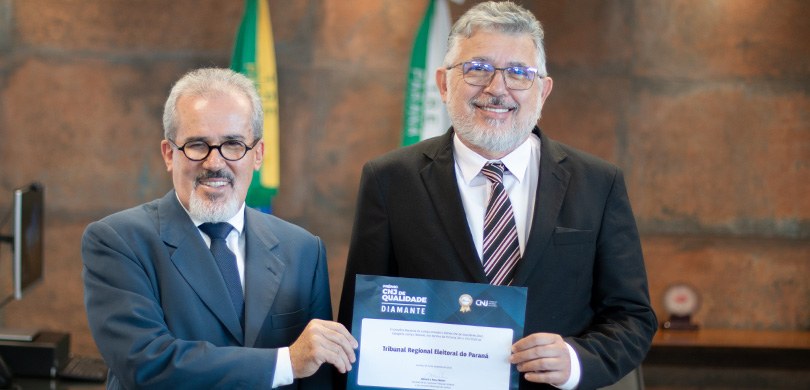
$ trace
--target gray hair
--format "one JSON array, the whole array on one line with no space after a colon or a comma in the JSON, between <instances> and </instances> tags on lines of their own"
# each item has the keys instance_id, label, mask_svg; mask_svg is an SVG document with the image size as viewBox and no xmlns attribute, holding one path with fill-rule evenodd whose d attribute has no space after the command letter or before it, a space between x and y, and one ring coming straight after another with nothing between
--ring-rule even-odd
<instances>
[{"instance_id":1,"label":"gray hair","mask_svg":"<svg viewBox=\"0 0 810 390\"><path fill-rule=\"evenodd\" d=\"M247 77L230 69L216 68L203 68L187 72L173 87L165 104L163 116L164 137L173 141L177 134L178 124L177 110L176 103L181 96L209 96L220 93L241 93L251 101L251 121L254 140L262 139L263 131L263 112L261 100L254 82Z\"/></svg>"},{"instance_id":2,"label":"gray hair","mask_svg":"<svg viewBox=\"0 0 810 390\"><path fill-rule=\"evenodd\" d=\"M541 24L530 11L510 1L500 2L491 1L478 4L470 9L460 17L453 26L448 39L448 46L444 61L444 66L453 66L451 62L458 53L458 41L469 38L478 30L500 32L513 35L524 34L530 35L537 50L538 75L547 75L545 53L543 40L544 34Z\"/></svg>"}]
</instances>

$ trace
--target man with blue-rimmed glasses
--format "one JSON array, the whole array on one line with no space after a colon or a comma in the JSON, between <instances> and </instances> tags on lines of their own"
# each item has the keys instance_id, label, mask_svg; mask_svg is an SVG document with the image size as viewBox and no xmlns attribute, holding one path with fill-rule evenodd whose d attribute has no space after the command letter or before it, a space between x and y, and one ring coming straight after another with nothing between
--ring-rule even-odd
<instances>
[{"instance_id":1,"label":"man with blue-rimmed glasses","mask_svg":"<svg viewBox=\"0 0 810 390\"><path fill-rule=\"evenodd\" d=\"M436 70L436 82L453 124L446 134L400 149L368 162L363 169L338 321L351 328L355 274L365 274L523 286L528 289L524 337L512 346L511 362L521 374L520 389L561 388L591 389L612 384L642 363L658 325L650 303L640 240L620 168L549 138L537 126L543 106L552 89L552 79L546 73L542 26L530 12L510 2L488 2L475 5L456 22L449 37L444 66Z\"/></svg>"}]
</instances>

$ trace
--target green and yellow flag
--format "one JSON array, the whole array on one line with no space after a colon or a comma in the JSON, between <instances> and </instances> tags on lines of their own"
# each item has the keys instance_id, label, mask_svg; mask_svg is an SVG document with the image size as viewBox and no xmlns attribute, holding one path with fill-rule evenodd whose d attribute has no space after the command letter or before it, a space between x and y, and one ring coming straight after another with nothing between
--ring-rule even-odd
<instances>
[{"instance_id":1,"label":"green and yellow flag","mask_svg":"<svg viewBox=\"0 0 810 390\"><path fill-rule=\"evenodd\" d=\"M451 19L447 0L430 0L426 12L416 36L412 52L406 92L403 135L402 140L402 146L410 145L425 139L443 134L450 127L450 121L435 83L435 71L442 63L447 47L447 40L451 26Z\"/></svg>"},{"instance_id":2,"label":"green and yellow flag","mask_svg":"<svg viewBox=\"0 0 810 390\"><path fill-rule=\"evenodd\" d=\"M244 15L237 33L230 69L244 74L255 82L263 103L265 155L261 169L255 173L248 192L246 201L247 205L270 213L272 197L278 192L280 180L279 137L279 118L276 65L269 8L266 0L246 0Z\"/></svg>"}]
</instances>

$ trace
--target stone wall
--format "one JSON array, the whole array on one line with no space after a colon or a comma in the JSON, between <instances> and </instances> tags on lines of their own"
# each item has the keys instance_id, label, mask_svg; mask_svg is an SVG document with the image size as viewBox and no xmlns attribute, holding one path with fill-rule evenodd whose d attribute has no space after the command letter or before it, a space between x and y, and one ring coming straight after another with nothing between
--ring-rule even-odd
<instances>
[{"instance_id":1,"label":"stone wall","mask_svg":"<svg viewBox=\"0 0 810 390\"><path fill-rule=\"evenodd\" d=\"M695 319L704 327L783 330L810 330L810 116L810 23L810 4L801 0L645 1L570 0L526 3L544 24L553 92L539 124L550 135L622 166L642 234L652 296L660 319L666 318L659 301L664 287L675 282L689 282L701 292L704 302ZM46 276L24 300L9 303L1 313L4 326L47 328L71 332L75 354L98 354L89 333L82 303L80 240L85 225L110 213L159 197L172 186L159 154L162 106L172 82L189 69L201 66L227 66L242 6L240 1L198 0L104 0L0 0L0 190L0 215L10 208L10 190L36 179L47 186ZM329 250L333 300L338 300L362 163L399 145L406 75L412 42L427 0L270 0L280 82L282 188L274 203L275 213L323 237ZM5 245L0 253L0 270L8 269L10 252ZM455 18L475 0L450 7Z\"/></svg>"}]
</instances>

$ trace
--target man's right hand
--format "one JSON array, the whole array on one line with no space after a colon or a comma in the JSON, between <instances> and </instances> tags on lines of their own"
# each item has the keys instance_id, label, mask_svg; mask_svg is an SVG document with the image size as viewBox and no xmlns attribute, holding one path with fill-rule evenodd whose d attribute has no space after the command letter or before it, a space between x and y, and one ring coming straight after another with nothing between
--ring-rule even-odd
<instances>
[{"instance_id":1,"label":"man's right hand","mask_svg":"<svg viewBox=\"0 0 810 390\"><path fill-rule=\"evenodd\" d=\"M289 348L294 378L303 378L313 375L323 363L329 363L335 366L341 374L351 370L351 365L356 359L354 349L358 348L358 343L343 325L337 322L313 319L306 327L300 336Z\"/></svg>"}]
</instances>

